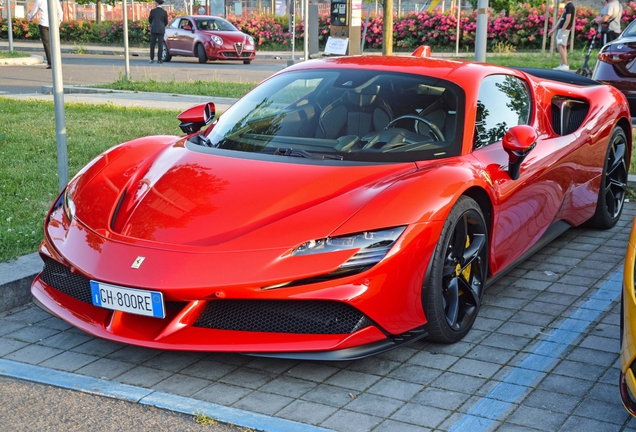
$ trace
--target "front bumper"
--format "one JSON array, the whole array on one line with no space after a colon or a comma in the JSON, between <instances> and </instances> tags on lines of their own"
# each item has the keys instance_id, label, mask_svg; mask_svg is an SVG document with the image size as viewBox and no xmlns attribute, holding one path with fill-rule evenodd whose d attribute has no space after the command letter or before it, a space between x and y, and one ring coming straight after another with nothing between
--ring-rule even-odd
<instances>
[{"instance_id":1,"label":"front bumper","mask_svg":"<svg viewBox=\"0 0 636 432\"><path fill-rule=\"evenodd\" d=\"M382 352L424 337L423 326L426 322L421 301L422 281L442 224L425 224L411 229L399 249L369 270L353 275L282 288L263 289L262 278L253 279L246 262L261 267L259 257L254 254L237 258L230 254L197 253L193 250L177 251L106 239L74 222L68 226L55 219L64 217L58 212L52 215L54 223L50 223L39 253L45 261L45 269L33 282L32 293L36 301L45 309L73 325L95 336L118 342L158 349L221 352L237 352L279 357L330 360L354 359ZM109 310L91 304L90 280L132 288L162 291L166 307L166 317L162 319ZM131 270L132 257L146 256L142 269ZM259 279L259 283L247 284L239 281ZM299 269L296 262L290 269Z\"/></svg>"}]
</instances>

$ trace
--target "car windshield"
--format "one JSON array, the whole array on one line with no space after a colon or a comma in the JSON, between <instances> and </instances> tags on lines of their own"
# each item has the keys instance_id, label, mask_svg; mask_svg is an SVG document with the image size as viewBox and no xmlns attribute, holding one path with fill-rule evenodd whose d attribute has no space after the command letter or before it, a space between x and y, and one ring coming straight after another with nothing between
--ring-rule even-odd
<instances>
[{"instance_id":1,"label":"car windshield","mask_svg":"<svg viewBox=\"0 0 636 432\"><path fill-rule=\"evenodd\" d=\"M218 19L206 18L197 18L195 19L198 30L224 31L238 31L238 29L229 22L222 20Z\"/></svg>"},{"instance_id":2,"label":"car windshield","mask_svg":"<svg viewBox=\"0 0 636 432\"><path fill-rule=\"evenodd\" d=\"M443 158L458 155L461 149L461 135L457 126L462 124L464 95L459 87L447 81L424 76L369 70L316 69L309 71L288 72L274 77L259 86L236 103L216 121L206 133L205 145L228 150L317 159L382 162L400 162Z\"/></svg>"}]
</instances>

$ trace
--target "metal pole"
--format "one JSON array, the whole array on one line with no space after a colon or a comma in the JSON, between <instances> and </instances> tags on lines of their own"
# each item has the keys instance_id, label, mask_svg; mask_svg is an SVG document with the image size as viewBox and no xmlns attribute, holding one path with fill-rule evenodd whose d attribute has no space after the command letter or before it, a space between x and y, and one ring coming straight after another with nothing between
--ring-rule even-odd
<instances>
[{"instance_id":1,"label":"metal pole","mask_svg":"<svg viewBox=\"0 0 636 432\"><path fill-rule=\"evenodd\" d=\"M367 3L367 13L365 21L365 26L363 32L361 43L360 54L364 54L364 48L369 21L369 18L371 10L371 3Z\"/></svg>"},{"instance_id":2,"label":"metal pole","mask_svg":"<svg viewBox=\"0 0 636 432\"><path fill-rule=\"evenodd\" d=\"M291 41L292 53L292 64L295 64L295 29L296 21L295 16L296 18L296 6L295 4L296 0L292 0L292 12L291 16L292 26L292 37Z\"/></svg>"},{"instance_id":3,"label":"metal pole","mask_svg":"<svg viewBox=\"0 0 636 432\"><path fill-rule=\"evenodd\" d=\"M124 43L125 65L125 73L126 81L130 81L130 73L129 52L128 33L127 4L126 0L122 0L123 16L123 35ZM160 62L162 53L158 53L158 58Z\"/></svg>"},{"instance_id":4,"label":"metal pole","mask_svg":"<svg viewBox=\"0 0 636 432\"><path fill-rule=\"evenodd\" d=\"M476 26L475 51L475 61L480 62L485 62L486 58L487 35L488 15L487 17L488 7L488 0L478 0L478 12Z\"/></svg>"},{"instance_id":5,"label":"metal pole","mask_svg":"<svg viewBox=\"0 0 636 432\"><path fill-rule=\"evenodd\" d=\"M461 4L461 0L457 0L457 16L456 37L456 56L460 55L459 54L459 50L460 32Z\"/></svg>"},{"instance_id":6,"label":"metal pole","mask_svg":"<svg viewBox=\"0 0 636 432\"><path fill-rule=\"evenodd\" d=\"M57 4L58 0L47 0L47 4L49 13L50 49L52 60L52 68L53 88L54 104L56 123L56 139L57 145L58 167L59 190L62 191L68 182L68 160L66 136L66 130L64 104L62 71L61 54L59 31L59 22Z\"/></svg>"},{"instance_id":7,"label":"metal pole","mask_svg":"<svg viewBox=\"0 0 636 432\"><path fill-rule=\"evenodd\" d=\"M309 26L309 13L308 0L303 0L304 26L304 59L305 61L309 60L309 39L308 34L310 29Z\"/></svg>"},{"instance_id":8,"label":"metal pole","mask_svg":"<svg viewBox=\"0 0 636 432\"><path fill-rule=\"evenodd\" d=\"M11 0L7 0L7 6L8 28L8 32L9 48L9 52L13 51L12 23L11 4Z\"/></svg>"}]
</instances>

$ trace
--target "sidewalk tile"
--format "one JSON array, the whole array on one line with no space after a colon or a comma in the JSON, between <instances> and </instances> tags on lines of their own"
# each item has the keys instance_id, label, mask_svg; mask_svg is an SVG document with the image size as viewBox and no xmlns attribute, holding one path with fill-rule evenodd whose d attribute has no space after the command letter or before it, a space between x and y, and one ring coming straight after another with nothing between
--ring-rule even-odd
<instances>
[{"instance_id":1,"label":"sidewalk tile","mask_svg":"<svg viewBox=\"0 0 636 432\"><path fill-rule=\"evenodd\" d=\"M432 429L419 426L402 422L398 422L393 420L384 420L373 432L428 432L432 430Z\"/></svg>"},{"instance_id":2,"label":"sidewalk tile","mask_svg":"<svg viewBox=\"0 0 636 432\"><path fill-rule=\"evenodd\" d=\"M356 396L356 394L347 389L323 384L317 386L305 394L301 397L303 400L336 407L342 407L351 402L351 396Z\"/></svg>"},{"instance_id":3,"label":"sidewalk tile","mask_svg":"<svg viewBox=\"0 0 636 432\"><path fill-rule=\"evenodd\" d=\"M41 366L70 372L74 372L83 367L100 359L97 357L75 352L65 351L56 356L46 360L39 365Z\"/></svg>"},{"instance_id":4,"label":"sidewalk tile","mask_svg":"<svg viewBox=\"0 0 636 432\"><path fill-rule=\"evenodd\" d=\"M256 389L273 379L275 375L269 373L243 368L238 368L220 378L219 381L227 384L240 386L252 389Z\"/></svg>"},{"instance_id":5,"label":"sidewalk tile","mask_svg":"<svg viewBox=\"0 0 636 432\"><path fill-rule=\"evenodd\" d=\"M408 401L415 395L421 391L424 387L419 384L397 380L390 378L383 378L366 391L369 392L367 393L385 396L394 399L402 401Z\"/></svg>"},{"instance_id":6,"label":"sidewalk tile","mask_svg":"<svg viewBox=\"0 0 636 432\"><path fill-rule=\"evenodd\" d=\"M399 409L404 406L405 402L388 397L385 397L368 393L365 393L352 399L350 403L345 406L345 409L352 411L368 414L384 418L388 417Z\"/></svg>"},{"instance_id":7,"label":"sidewalk tile","mask_svg":"<svg viewBox=\"0 0 636 432\"><path fill-rule=\"evenodd\" d=\"M384 420L378 417L355 412L343 411L339 411L331 416L320 425L323 427L330 428L344 432L368 432Z\"/></svg>"},{"instance_id":8,"label":"sidewalk tile","mask_svg":"<svg viewBox=\"0 0 636 432\"><path fill-rule=\"evenodd\" d=\"M88 334L82 335L66 332L61 332L40 341L39 344L52 347L68 350L85 343L94 338Z\"/></svg>"},{"instance_id":9,"label":"sidewalk tile","mask_svg":"<svg viewBox=\"0 0 636 432\"><path fill-rule=\"evenodd\" d=\"M157 369L145 367L146 366L136 366L136 367L118 376L117 381L124 383L142 387L149 388L168 378L171 374L169 372Z\"/></svg>"},{"instance_id":10,"label":"sidewalk tile","mask_svg":"<svg viewBox=\"0 0 636 432\"><path fill-rule=\"evenodd\" d=\"M28 345L5 356L6 359L36 365L54 356L61 354L63 350L55 348L38 345Z\"/></svg>"},{"instance_id":11,"label":"sidewalk tile","mask_svg":"<svg viewBox=\"0 0 636 432\"><path fill-rule=\"evenodd\" d=\"M153 389L156 390L187 397L190 397L209 385L209 381L185 375L178 374L174 374L169 376L164 380L153 386Z\"/></svg>"},{"instance_id":12,"label":"sidewalk tile","mask_svg":"<svg viewBox=\"0 0 636 432\"><path fill-rule=\"evenodd\" d=\"M415 403L444 409L455 410L460 406L465 403L470 396L464 393L456 392L429 387L425 389L414 397L415 398L410 399L412 403Z\"/></svg>"},{"instance_id":13,"label":"sidewalk tile","mask_svg":"<svg viewBox=\"0 0 636 432\"><path fill-rule=\"evenodd\" d=\"M76 371L77 373L98 378L111 380L135 367L134 364L103 358L101 358L93 363L87 365Z\"/></svg>"},{"instance_id":14,"label":"sidewalk tile","mask_svg":"<svg viewBox=\"0 0 636 432\"><path fill-rule=\"evenodd\" d=\"M284 408L295 400L292 398L269 393L265 393L260 391L256 391L244 397L231 406L237 408L269 415L272 415Z\"/></svg>"},{"instance_id":15,"label":"sidewalk tile","mask_svg":"<svg viewBox=\"0 0 636 432\"><path fill-rule=\"evenodd\" d=\"M506 422L508 422L522 426L547 431L555 431L566 420L567 415L562 413L531 407L520 406L511 416L506 419Z\"/></svg>"},{"instance_id":16,"label":"sidewalk tile","mask_svg":"<svg viewBox=\"0 0 636 432\"><path fill-rule=\"evenodd\" d=\"M316 387L316 383L309 381L287 376L278 376L261 387L259 391L297 398L298 398L312 390Z\"/></svg>"},{"instance_id":17,"label":"sidewalk tile","mask_svg":"<svg viewBox=\"0 0 636 432\"><path fill-rule=\"evenodd\" d=\"M431 428L435 428L451 415L451 411L432 407L409 403L404 406L391 416L391 419L405 422Z\"/></svg>"},{"instance_id":18,"label":"sidewalk tile","mask_svg":"<svg viewBox=\"0 0 636 432\"><path fill-rule=\"evenodd\" d=\"M364 391L380 379L380 377L373 375L356 372L355 371L343 370L332 376L325 381L326 384L337 386L358 391Z\"/></svg>"},{"instance_id":19,"label":"sidewalk tile","mask_svg":"<svg viewBox=\"0 0 636 432\"><path fill-rule=\"evenodd\" d=\"M442 372L436 369L432 369L415 365L406 364L393 371L389 376L391 378L397 379L417 384L427 385L440 376Z\"/></svg>"},{"instance_id":20,"label":"sidewalk tile","mask_svg":"<svg viewBox=\"0 0 636 432\"><path fill-rule=\"evenodd\" d=\"M181 370L181 373L208 380L213 381L217 380L238 368L238 366L220 362L210 361L205 359L199 361L196 363Z\"/></svg>"},{"instance_id":21,"label":"sidewalk tile","mask_svg":"<svg viewBox=\"0 0 636 432\"><path fill-rule=\"evenodd\" d=\"M337 411L336 408L325 405L301 400L296 400L275 414L279 417L310 424L317 425L321 423L327 419Z\"/></svg>"},{"instance_id":22,"label":"sidewalk tile","mask_svg":"<svg viewBox=\"0 0 636 432\"><path fill-rule=\"evenodd\" d=\"M219 383L214 383L192 395L193 398L227 406L230 406L247 395L253 392L252 390L247 388Z\"/></svg>"},{"instance_id":23,"label":"sidewalk tile","mask_svg":"<svg viewBox=\"0 0 636 432\"><path fill-rule=\"evenodd\" d=\"M3 357L24 347L29 344L12 339L8 339L0 337L0 357Z\"/></svg>"}]
</instances>

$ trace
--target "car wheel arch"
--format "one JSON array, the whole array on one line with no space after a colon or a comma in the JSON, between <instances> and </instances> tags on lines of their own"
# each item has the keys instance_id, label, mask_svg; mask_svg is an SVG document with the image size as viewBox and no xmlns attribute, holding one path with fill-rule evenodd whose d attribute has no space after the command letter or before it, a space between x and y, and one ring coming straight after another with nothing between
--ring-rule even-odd
<instances>
[{"instance_id":1,"label":"car wheel arch","mask_svg":"<svg viewBox=\"0 0 636 432\"><path fill-rule=\"evenodd\" d=\"M454 207L456 202L463 196L471 197L478 205L485 219L489 239L489 243L491 245L493 220L493 205L491 197L485 189L479 186L472 186L465 190L454 199L449 211ZM420 297L422 301L422 306L424 314L427 318L427 306L428 292L430 284L430 277L433 260L432 256L428 263L421 288ZM488 277L491 277L490 258L488 261Z\"/></svg>"}]
</instances>

